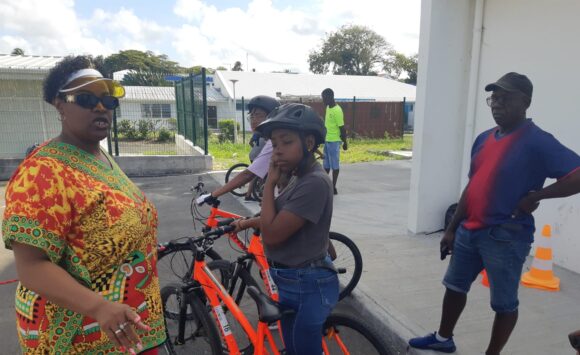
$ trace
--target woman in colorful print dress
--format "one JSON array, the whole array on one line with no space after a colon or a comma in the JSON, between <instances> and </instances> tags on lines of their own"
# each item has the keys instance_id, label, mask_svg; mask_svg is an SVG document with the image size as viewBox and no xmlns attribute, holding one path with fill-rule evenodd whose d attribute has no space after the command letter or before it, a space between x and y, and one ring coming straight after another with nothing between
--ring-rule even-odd
<instances>
[{"instance_id":1,"label":"woman in colorful print dress","mask_svg":"<svg viewBox=\"0 0 580 355\"><path fill-rule=\"evenodd\" d=\"M157 218L156 209L100 147L99 142L107 137L112 121L112 112L119 104L118 99L124 96L124 89L117 83L102 76L88 56L66 57L50 71L44 83L44 99L58 110L62 126L60 135L36 148L22 163L12 177L6 189L6 207L2 225L3 237L6 247L13 250L20 283L16 292L17 333L24 354L61 354L156 353L154 349L166 339L156 266L156 238Z\"/></svg>"}]
</instances>

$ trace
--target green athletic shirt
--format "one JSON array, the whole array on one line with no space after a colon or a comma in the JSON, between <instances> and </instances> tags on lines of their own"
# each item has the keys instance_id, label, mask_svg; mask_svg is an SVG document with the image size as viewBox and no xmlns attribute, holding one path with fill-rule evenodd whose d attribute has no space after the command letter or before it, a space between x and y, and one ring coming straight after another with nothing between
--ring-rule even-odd
<instances>
[{"instance_id":1,"label":"green athletic shirt","mask_svg":"<svg viewBox=\"0 0 580 355\"><path fill-rule=\"evenodd\" d=\"M337 142L341 141L340 134L340 127L344 126L344 117L343 112L340 106L337 104L333 107L326 106L325 120L325 124L327 131L326 142Z\"/></svg>"}]
</instances>

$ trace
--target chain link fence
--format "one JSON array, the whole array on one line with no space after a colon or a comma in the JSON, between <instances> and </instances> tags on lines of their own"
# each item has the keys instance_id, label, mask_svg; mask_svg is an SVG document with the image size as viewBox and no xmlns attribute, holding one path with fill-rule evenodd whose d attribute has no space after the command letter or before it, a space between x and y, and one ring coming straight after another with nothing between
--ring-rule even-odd
<instances>
[{"instance_id":1,"label":"chain link fence","mask_svg":"<svg viewBox=\"0 0 580 355\"><path fill-rule=\"evenodd\" d=\"M172 85L159 87L147 86L125 86L126 96L120 100L120 107L115 110L113 118L113 128L108 139L102 141L101 145L113 155L178 155L175 140L178 128L178 113L175 97L176 88ZM33 76L26 73L19 74L15 72L7 79L0 80L0 158L23 158L28 148L35 144L41 143L59 135L61 130L61 123L56 109L42 100L42 81L44 77L39 75Z\"/></svg>"}]
</instances>

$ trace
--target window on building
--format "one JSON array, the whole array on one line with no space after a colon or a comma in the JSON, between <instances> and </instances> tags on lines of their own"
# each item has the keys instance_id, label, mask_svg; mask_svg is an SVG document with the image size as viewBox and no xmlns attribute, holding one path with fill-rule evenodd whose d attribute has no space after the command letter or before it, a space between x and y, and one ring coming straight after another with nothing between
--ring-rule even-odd
<instances>
[{"instance_id":1,"label":"window on building","mask_svg":"<svg viewBox=\"0 0 580 355\"><path fill-rule=\"evenodd\" d=\"M215 106L208 106L208 127L211 128L217 129L217 107Z\"/></svg>"},{"instance_id":2,"label":"window on building","mask_svg":"<svg viewBox=\"0 0 580 355\"><path fill-rule=\"evenodd\" d=\"M141 104L141 113L143 118L171 118L171 104L153 104Z\"/></svg>"}]
</instances>

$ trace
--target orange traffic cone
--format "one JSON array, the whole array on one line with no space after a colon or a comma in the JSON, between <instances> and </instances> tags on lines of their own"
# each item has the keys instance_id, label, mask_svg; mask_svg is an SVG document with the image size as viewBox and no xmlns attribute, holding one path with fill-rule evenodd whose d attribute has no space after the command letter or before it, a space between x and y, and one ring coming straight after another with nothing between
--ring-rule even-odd
<instances>
[{"instance_id":1,"label":"orange traffic cone","mask_svg":"<svg viewBox=\"0 0 580 355\"><path fill-rule=\"evenodd\" d=\"M550 225L545 225L542 230L542 235L540 239L536 240L536 253L530 271L523 274L521 279L522 285L527 287L550 291L560 291L560 279L554 276L552 268L553 268L551 240L551 229Z\"/></svg>"},{"instance_id":2,"label":"orange traffic cone","mask_svg":"<svg viewBox=\"0 0 580 355\"><path fill-rule=\"evenodd\" d=\"M482 280L482 285L489 288L490 286L486 270L484 269L481 273L483 277Z\"/></svg>"}]
</instances>

